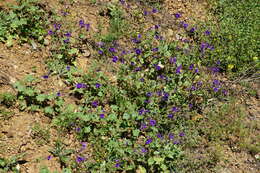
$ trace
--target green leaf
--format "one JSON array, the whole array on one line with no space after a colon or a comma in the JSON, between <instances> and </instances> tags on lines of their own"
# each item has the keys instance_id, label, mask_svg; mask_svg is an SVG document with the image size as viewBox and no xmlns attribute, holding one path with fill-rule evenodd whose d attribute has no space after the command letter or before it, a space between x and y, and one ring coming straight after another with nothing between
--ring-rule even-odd
<instances>
[{"instance_id":1,"label":"green leaf","mask_svg":"<svg viewBox=\"0 0 260 173\"><path fill-rule=\"evenodd\" d=\"M123 115L123 119L124 119L128 120L130 117L131 116L127 113L124 113Z\"/></svg>"},{"instance_id":2,"label":"green leaf","mask_svg":"<svg viewBox=\"0 0 260 173\"><path fill-rule=\"evenodd\" d=\"M49 106L44 108L44 112L47 114L54 114L54 111L52 107Z\"/></svg>"},{"instance_id":3,"label":"green leaf","mask_svg":"<svg viewBox=\"0 0 260 173\"><path fill-rule=\"evenodd\" d=\"M139 135L140 131L139 129L135 129L134 131L133 129L133 136L137 137Z\"/></svg>"},{"instance_id":4,"label":"green leaf","mask_svg":"<svg viewBox=\"0 0 260 173\"><path fill-rule=\"evenodd\" d=\"M153 157L154 161L156 161L157 164L159 164L164 161L164 158L158 157Z\"/></svg>"},{"instance_id":5,"label":"green leaf","mask_svg":"<svg viewBox=\"0 0 260 173\"><path fill-rule=\"evenodd\" d=\"M138 172L141 173L146 173L146 169L140 165L138 167Z\"/></svg>"},{"instance_id":6,"label":"green leaf","mask_svg":"<svg viewBox=\"0 0 260 173\"><path fill-rule=\"evenodd\" d=\"M151 156L148 160L148 165L153 165L154 161L154 160Z\"/></svg>"},{"instance_id":7,"label":"green leaf","mask_svg":"<svg viewBox=\"0 0 260 173\"><path fill-rule=\"evenodd\" d=\"M41 95L36 96L36 100L40 102L42 102L46 100L47 99L47 95L43 94L39 94Z\"/></svg>"},{"instance_id":8,"label":"green leaf","mask_svg":"<svg viewBox=\"0 0 260 173\"><path fill-rule=\"evenodd\" d=\"M87 126L89 127L85 127L83 131L85 132L83 133L90 133L91 131L91 127Z\"/></svg>"}]
</instances>

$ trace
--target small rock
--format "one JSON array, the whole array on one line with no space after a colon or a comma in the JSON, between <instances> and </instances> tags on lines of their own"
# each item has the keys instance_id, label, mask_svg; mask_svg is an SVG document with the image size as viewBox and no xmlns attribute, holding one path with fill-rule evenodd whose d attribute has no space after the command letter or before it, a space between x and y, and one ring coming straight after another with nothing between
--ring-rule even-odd
<instances>
[{"instance_id":1,"label":"small rock","mask_svg":"<svg viewBox=\"0 0 260 173\"><path fill-rule=\"evenodd\" d=\"M83 50L83 54L81 54L85 57L89 57L91 54L89 50Z\"/></svg>"}]
</instances>

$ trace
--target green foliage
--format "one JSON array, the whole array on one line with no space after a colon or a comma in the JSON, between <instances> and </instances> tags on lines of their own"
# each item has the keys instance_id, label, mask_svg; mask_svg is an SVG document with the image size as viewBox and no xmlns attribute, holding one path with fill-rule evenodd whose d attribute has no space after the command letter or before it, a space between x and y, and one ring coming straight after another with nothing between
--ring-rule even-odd
<instances>
[{"instance_id":1,"label":"green foliage","mask_svg":"<svg viewBox=\"0 0 260 173\"><path fill-rule=\"evenodd\" d=\"M15 156L8 158L10 159L0 158L0 171L11 171L15 173L19 173L19 171L16 167L16 165L20 162L18 161L22 161L22 159L21 159L24 155L25 154L20 154Z\"/></svg>"},{"instance_id":2,"label":"green foliage","mask_svg":"<svg viewBox=\"0 0 260 173\"><path fill-rule=\"evenodd\" d=\"M2 104L8 107L12 106L15 102L16 98L14 94L10 93L1 93L0 96L0 104Z\"/></svg>"},{"instance_id":3,"label":"green foliage","mask_svg":"<svg viewBox=\"0 0 260 173\"><path fill-rule=\"evenodd\" d=\"M213 57L218 57L223 63L223 68L226 70L238 71L242 72L249 68L254 72L260 67L259 59L259 33L259 17L260 19L259 10L259 2L256 0L243 1L235 0L215 0L212 6L212 13L216 16L218 21L217 26L215 23L211 25L212 34L211 39L213 44L216 45L216 49L212 56ZM254 58L258 58L255 62Z\"/></svg>"},{"instance_id":4,"label":"green foliage","mask_svg":"<svg viewBox=\"0 0 260 173\"><path fill-rule=\"evenodd\" d=\"M28 41L28 39L35 39L39 41L43 41L43 35L46 34L46 28L49 23L48 22L49 15L46 8L43 4L41 4L35 0L17 0L17 5L13 6L12 5L8 11L2 10L0 13L0 41L5 42L9 44L11 44L12 39L18 39L18 38L22 41Z\"/></svg>"},{"instance_id":5,"label":"green foliage","mask_svg":"<svg viewBox=\"0 0 260 173\"><path fill-rule=\"evenodd\" d=\"M35 124L32 128L32 138L35 139L36 143L39 145L41 145L49 143L50 137L50 133L48 128L45 128L41 126L41 125L37 123L38 124Z\"/></svg>"}]
</instances>

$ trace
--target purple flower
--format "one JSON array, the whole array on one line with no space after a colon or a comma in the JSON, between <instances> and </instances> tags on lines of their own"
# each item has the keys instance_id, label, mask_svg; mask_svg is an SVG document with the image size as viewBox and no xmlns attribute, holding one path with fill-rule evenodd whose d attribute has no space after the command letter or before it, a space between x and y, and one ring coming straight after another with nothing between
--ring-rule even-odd
<instances>
[{"instance_id":1,"label":"purple flower","mask_svg":"<svg viewBox=\"0 0 260 173\"><path fill-rule=\"evenodd\" d=\"M151 143L153 141L152 138L150 138L146 140L145 144L147 145Z\"/></svg>"},{"instance_id":2,"label":"purple flower","mask_svg":"<svg viewBox=\"0 0 260 173\"><path fill-rule=\"evenodd\" d=\"M81 128L78 127L74 130L76 130L76 132L80 132Z\"/></svg>"},{"instance_id":3,"label":"purple flower","mask_svg":"<svg viewBox=\"0 0 260 173\"><path fill-rule=\"evenodd\" d=\"M90 24L85 24L86 30L87 31L89 31L90 27Z\"/></svg>"},{"instance_id":4,"label":"purple flower","mask_svg":"<svg viewBox=\"0 0 260 173\"><path fill-rule=\"evenodd\" d=\"M43 77L44 79L48 79L49 76L48 75L44 75Z\"/></svg>"},{"instance_id":5,"label":"purple flower","mask_svg":"<svg viewBox=\"0 0 260 173\"><path fill-rule=\"evenodd\" d=\"M161 134L159 133L155 136L158 136L156 137L162 139L163 138Z\"/></svg>"},{"instance_id":6,"label":"purple flower","mask_svg":"<svg viewBox=\"0 0 260 173\"><path fill-rule=\"evenodd\" d=\"M146 153L148 150L145 148L141 148L141 152L144 153Z\"/></svg>"},{"instance_id":7,"label":"purple flower","mask_svg":"<svg viewBox=\"0 0 260 173\"><path fill-rule=\"evenodd\" d=\"M157 52L158 50L158 48L153 48L152 50L153 52Z\"/></svg>"},{"instance_id":8,"label":"purple flower","mask_svg":"<svg viewBox=\"0 0 260 173\"><path fill-rule=\"evenodd\" d=\"M115 166L117 168L119 168L120 167L120 163L116 163Z\"/></svg>"},{"instance_id":9,"label":"purple flower","mask_svg":"<svg viewBox=\"0 0 260 173\"><path fill-rule=\"evenodd\" d=\"M147 128L147 125L144 123L142 123L140 129L141 130L143 130Z\"/></svg>"},{"instance_id":10,"label":"purple flower","mask_svg":"<svg viewBox=\"0 0 260 173\"><path fill-rule=\"evenodd\" d=\"M151 97L152 95L151 91L150 93L149 91L146 95L146 96Z\"/></svg>"},{"instance_id":11,"label":"purple flower","mask_svg":"<svg viewBox=\"0 0 260 173\"><path fill-rule=\"evenodd\" d=\"M168 118L173 118L173 114L168 114Z\"/></svg>"},{"instance_id":12,"label":"purple flower","mask_svg":"<svg viewBox=\"0 0 260 173\"><path fill-rule=\"evenodd\" d=\"M180 143L179 141L175 141L172 143L176 145Z\"/></svg>"},{"instance_id":13,"label":"purple flower","mask_svg":"<svg viewBox=\"0 0 260 173\"><path fill-rule=\"evenodd\" d=\"M174 136L171 132L168 136L170 140L173 140L174 138Z\"/></svg>"},{"instance_id":14,"label":"purple flower","mask_svg":"<svg viewBox=\"0 0 260 173\"><path fill-rule=\"evenodd\" d=\"M174 112L178 112L179 110L179 108L177 107L173 107L172 110Z\"/></svg>"},{"instance_id":15,"label":"purple flower","mask_svg":"<svg viewBox=\"0 0 260 173\"><path fill-rule=\"evenodd\" d=\"M188 24L187 23L183 23L183 27L186 29L188 26Z\"/></svg>"},{"instance_id":16,"label":"purple flower","mask_svg":"<svg viewBox=\"0 0 260 173\"><path fill-rule=\"evenodd\" d=\"M142 51L140 49L136 49L135 51L137 55L140 55Z\"/></svg>"},{"instance_id":17,"label":"purple flower","mask_svg":"<svg viewBox=\"0 0 260 173\"><path fill-rule=\"evenodd\" d=\"M140 35L142 34L138 34L137 38L138 36L139 40L142 36Z\"/></svg>"},{"instance_id":18,"label":"purple flower","mask_svg":"<svg viewBox=\"0 0 260 173\"><path fill-rule=\"evenodd\" d=\"M153 8L152 11L153 13L157 13L159 11L155 8Z\"/></svg>"},{"instance_id":19,"label":"purple flower","mask_svg":"<svg viewBox=\"0 0 260 173\"><path fill-rule=\"evenodd\" d=\"M103 119L105 116L105 114L100 114L100 118Z\"/></svg>"},{"instance_id":20,"label":"purple flower","mask_svg":"<svg viewBox=\"0 0 260 173\"><path fill-rule=\"evenodd\" d=\"M97 83L95 85L96 88L100 88L101 86L101 84Z\"/></svg>"},{"instance_id":21,"label":"purple flower","mask_svg":"<svg viewBox=\"0 0 260 173\"><path fill-rule=\"evenodd\" d=\"M160 25L155 25L154 27L155 29L159 29Z\"/></svg>"},{"instance_id":22,"label":"purple flower","mask_svg":"<svg viewBox=\"0 0 260 173\"><path fill-rule=\"evenodd\" d=\"M194 27L190 29L191 34L192 33L196 30L195 29Z\"/></svg>"},{"instance_id":23,"label":"purple flower","mask_svg":"<svg viewBox=\"0 0 260 173\"><path fill-rule=\"evenodd\" d=\"M157 125L156 124L156 120L151 119L150 121L150 125L153 126Z\"/></svg>"},{"instance_id":24,"label":"purple flower","mask_svg":"<svg viewBox=\"0 0 260 173\"><path fill-rule=\"evenodd\" d=\"M59 92L58 91L56 95L59 97L61 96L61 93Z\"/></svg>"},{"instance_id":25,"label":"purple flower","mask_svg":"<svg viewBox=\"0 0 260 173\"><path fill-rule=\"evenodd\" d=\"M65 43L69 43L70 39L68 38L62 41Z\"/></svg>"},{"instance_id":26,"label":"purple flower","mask_svg":"<svg viewBox=\"0 0 260 173\"><path fill-rule=\"evenodd\" d=\"M184 132L180 132L179 135L180 137L184 137L185 135L185 133Z\"/></svg>"},{"instance_id":27,"label":"purple flower","mask_svg":"<svg viewBox=\"0 0 260 173\"><path fill-rule=\"evenodd\" d=\"M143 12L144 16L147 16L149 12L147 11L145 11Z\"/></svg>"},{"instance_id":28,"label":"purple flower","mask_svg":"<svg viewBox=\"0 0 260 173\"><path fill-rule=\"evenodd\" d=\"M112 60L115 64L118 60L118 57L117 56L113 56Z\"/></svg>"},{"instance_id":29,"label":"purple flower","mask_svg":"<svg viewBox=\"0 0 260 173\"><path fill-rule=\"evenodd\" d=\"M194 66L194 64L192 64L189 66L189 70L193 70Z\"/></svg>"},{"instance_id":30,"label":"purple flower","mask_svg":"<svg viewBox=\"0 0 260 173\"><path fill-rule=\"evenodd\" d=\"M69 71L70 70L70 66L66 66L66 69Z\"/></svg>"},{"instance_id":31,"label":"purple flower","mask_svg":"<svg viewBox=\"0 0 260 173\"><path fill-rule=\"evenodd\" d=\"M84 25L84 20L80 20L79 23L80 27L83 28L85 24Z\"/></svg>"},{"instance_id":32,"label":"purple flower","mask_svg":"<svg viewBox=\"0 0 260 173\"><path fill-rule=\"evenodd\" d=\"M137 67L136 69L135 67L135 72L141 71L141 67Z\"/></svg>"},{"instance_id":33,"label":"purple flower","mask_svg":"<svg viewBox=\"0 0 260 173\"><path fill-rule=\"evenodd\" d=\"M169 61L171 65L172 64L174 63L174 65L177 61L177 58L176 57L172 58L172 56Z\"/></svg>"},{"instance_id":34,"label":"purple flower","mask_svg":"<svg viewBox=\"0 0 260 173\"><path fill-rule=\"evenodd\" d=\"M98 50L98 52L101 56L103 53L103 51L102 50Z\"/></svg>"},{"instance_id":35,"label":"purple flower","mask_svg":"<svg viewBox=\"0 0 260 173\"><path fill-rule=\"evenodd\" d=\"M143 82L144 82L144 78L141 78L140 81Z\"/></svg>"},{"instance_id":36,"label":"purple flower","mask_svg":"<svg viewBox=\"0 0 260 173\"><path fill-rule=\"evenodd\" d=\"M119 0L122 5L125 3L125 0Z\"/></svg>"},{"instance_id":37,"label":"purple flower","mask_svg":"<svg viewBox=\"0 0 260 173\"><path fill-rule=\"evenodd\" d=\"M193 104L190 103L189 106L190 110L191 108L192 110Z\"/></svg>"},{"instance_id":38,"label":"purple flower","mask_svg":"<svg viewBox=\"0 0 260 173\"><path fill-rule=\"evenodd\" d=\"M139 115L142 115L145 111L145 109L143 108L139 110Z\"/></svg>"},{"instance_id":39,"label":"purple flower","mask_svg":"<svg viewBox=\"0 0 260 173\"><path fill-rule=\"evenodd\" d=\"M76 161L78 163L85 161L85 158L80 156L77 156Z\"/></svg>"},{"instance_id":40,"label":"purple flower","mask_svg":"<svg viewBox=\"0 0 260 173\"><path fill-rule=\"evenodd\" d=\"M154 65L156 70L158 71L162 69L161 68L159 65L156 64Z\"/></svg>"},{"instance_id":41,"label":"purple flower","mask_svg":"<svg viewBox=\"0 0 260 173\"><path fill-rule=\"evenodd\" d=\"M71 37L71 33L69 32L68 32L64 34L64 36L69 37Z\"/></svg>"},{"instance_id":42,"label":"purple flower","mask_svg":"<svg viewBox=\"0 0 260 173\"><path fill-rule=\"evenodd\" d=\"M195 70L195 73L198 73L199 71L197 67Z\"/></svg>"},{"instance_id":43,"label":"purple flower","mask_svg":"<svg viewBox=\"0 0 260 173\"><path fill-rule=\"evenodd\" d=\"M59 30L61 28L61 24L54 24L54 28L57 30Z\"/></svg>"},{"instance_id":44,"label":"purple flower","mask_svg":"<svg viewBox=\"0 0 260 173\"><path fill-rule=\"evenodd\" d=\"M176 74L181 74L181 70L182 66L181 64L180 66L178 66L176 70Z\"/></svg>"},{"instance_id":45,"label":"purple flower","mask_svg":"<svg viewBox=\"0 0 260 173\"><path fill-rule=\"evenodd\" d=\"M109 51L112 53L116 52L115 48L111 48L113 47L109 48Z\"/></svg>"},{"instance_id":46,"label":"purple flower","mask_svg":"<svg viewBox=\"0 0 260 173\"><path fill-rule=\"evenodd\" d=\"M222 92L226 97L227 94L227 90L223 89Z\"/></svg>"},{"instance_id":47,"label":"purple flower","mask_svg":"<svg viewBox=\"0 0 260 173\"><path fill-rule=\"evenodd\" d=\"M213 90L214 92L218 92L219 88L218 87L214 87Z\"/></svg>"},{"instance_id":48,"label":"purple flower","mask_svg":"<svg viewBox=\"0 0 260 173\"><path fill-rule=\"evenodd\" d=\"M190 89L191 91L195 91L196 89L195 85L194 87L193 85Z\"/></svg>"},{"instance_id":49,"label":"purple flower","mask_svg":"<svg viewBox=\"0 0 260 173\"><path fill-rule=\"evenodd\" d=\"M98 106L99 102L97 101L93 101L91 104L93 108L96 108Z\"/></svg>"},{"instance_id":50,"label":"purple flower","mask_svg":"<svg viewBox=\"0 0 260 173\"><path fill-rule=\"evenodd\" d=\"M218 80L213 80L213 85L216 86L220 85L220 81Z\"/></svg>"},{"instance_id":51,"label":"purple flower","mask_svg":"<svg viewBox=\"0 0 260 173\"><path fill-rule=\"evenodd\" d=\"M213 73L216 73L220 71L221 70L217 67L212 67L211 70Z\"/></svg>"},{"instance_id":52,"label":"purple flower","mask_svg":"<svg viewBox=\"0 0 260 173\"><path fill-rule=\"evenodd\" d=\"M220 60L217 60L216 64L219 65L221 64Z\"/></svg>"},{"instance_id":53,"label":"purple flower","mask_svg":"<svg viewBox=\"0 0 260 173\"><path fill-rule=\"evenodd\" d=\"M48 35L53 35L55 33L51 30L49 30L48 33Z\"/></svg>"},{"instance_id":54,"label":"purple flower","mask_svg":"<svg viewBox=\"0 0 260 173\"><path fill-rule=\"evenodd\" d=\"M47 158L47 160L50 160L52 157L50 154Z\"/></svg>"},{"instance_id":55,"label":"purple flower","mask_svg":"<svg viewBox=\"0 0 260 173\"><path fill-rule=\"evenodd\" d=\"M82 145L82 149L86 149L87 145L87 142L83 142L81 143Z\"/></svg>"},{"instance_id":56,"label":"purple flower","mask_svg":"<svg viewBox=\"0 0 260 173\"><path fill-rule=\"evenodd\" d=\"M177 19L181 17L180 13L176 13L175 15L175 19L176 17Z\"/></svg>"},{"instance_id":57,"label":"purple flower","mask_svg":"<svg viewBox=\"0 0 260 173\"><path fill-rule=\"evenodd\" d=\"M141 41L135 38L131 40L135 43L137 44L142 42Z\"/></svg>"},{"instance_id":58,"label":"purple flower","mask_svg":"<svg viewBox=\"0 0 260 173\"><path fill-rule=\"evenodd\" d=\"M212 33L208 30L207 30L203 33L208 36L209 35Z\"/></svg>"},{"instance_id":59,"label":"purple flower","mask_svg":"<svg viewBox=\"0 0 260 173\"><path fill-rule=\"evenodd\" d=\"M82 83L78 83L77 85L76 83L76 88L78 89L83 88L84 85Z\"/></svg>"}]
</instances>

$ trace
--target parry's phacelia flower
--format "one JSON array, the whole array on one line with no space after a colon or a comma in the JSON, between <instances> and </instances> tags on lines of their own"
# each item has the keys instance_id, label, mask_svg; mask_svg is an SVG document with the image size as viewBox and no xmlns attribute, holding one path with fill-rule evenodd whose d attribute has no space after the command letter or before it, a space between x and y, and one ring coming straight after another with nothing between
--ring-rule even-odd
<instances>
[{"instance_id":1,"label":"parry's phacelia flower","mask_svg":"<svg viewBox=\"0 0 260 173\"><path fill-rule=\"evenodd\" d=\"M153 8L152 11L153 13L157 13L159 11L155 8Z\"/></svg>"},{"instance_id":2,"label":"parry's phacelia flower","mask_svg":"<svg viewBox=\"0 0 260 173\"><path fill-rule=\"evenodd\" d=\"M164 137L159 133L155 136L158 136L156 137L162 139Z\"/></svg>"},{"instance_id":3,"label":"parry's phacelia flower","mask_svg":"<svg viewBox=\"0 0 260 173\"><path fill-rule=\"evenodd\" d=\"M193 70L194 66L194 64L192 64L189 66L189 70Z\"/></svg>"},{"instance_id":4,"label":"parry's phacelia flower","mask_svg":"<svg viewBox=\"0 0 260 173\"><path fill-rule=\"evenodd\" d=\"M69 32L68 32L64 34L64 36L69 37L71 37L71 33Z\"/></svg>"},{"instance_id":5,"label":"parry's phacelia flower","mask_svg":"<svg viewBox=\"0 0 260 173\"><path fill-rule=\"evenodd\" d=\"M78 89L83 88L83 84L82 83L78 83L77 85L76 83L76 88Z\"/></svg>"},{"instance_id":6,"label":"parry's phacelia flower","mask_svg":"<svg viewBox=\"0 0 260 173\"><path fill-rule=\"evenodd\" d=\"M179 135L180 137L184 137L185 135L185 133L184 132L180 132Z\"/></svg>"},{"instance_id":7,"label":"parry's phacelia flower","mask_svg":"<svg viewBox=\"0 0 260 173\"><path fill-rule=\"evenodd\" d=\"M86 149L87 145L87 142L83 142L81 143L82 145L82 149Z\"/></svg>"},{"instance_id":8,"label":"parry's phacelia flower","mask_svg":"<svg viewBox=\"0 0 260 173\"><path fill-rule=\"evenodd\" d=\"M140 49L136 49L135 51L137 55L140 55L142 51Z\"/></svg>"},{"instance_id":9,"label":"parry's phacelia flower","mask_svg":"<svg viewBox=\"0 0 260 173\"><path fill-rule=\"evenodd\" d=\"M85 26L84 21L85 20L80 20L79 23L80 27L83 28Z\"/></svg>"},{"instance_id":10,"label":"parry's phacelia flower","mask_svg":"<svg viewBox=\"0 0 260 173\"><path fill-rule=\"evenodd\" d=\"M199 71L197 67L195 70L195 73L198 73Z\"/></svg>"},{"instance_id":11,"label":"parry's phacelia flower","mask_svg":"<svg viewBox=\"0 0 260 173\"><path fill-rule=\"evenodd\" d=\"M156 52L160 49L156 48L153 48L152 51L154 52Z\"/></svg>"},{"instance_id":12,"label":"parry's phacelia flower","mask_svg":"<svg viewBox=\"0 0 260 173\"><path fill-rule=\"evenodd\" d=\"M178 112L179 110L179 108L177 107L173 107L172 110L174 112Z\"/></svg>"},{"instance_id":13,"label":"parry's phacelia flower","mask_svg":"<svg viewBox=\"0 0 260 173\"><path fill-rule=\"evenodd\" d=\"M218 92L219 88L218 87L214 87L213 90L214 92Z\"/></svg>"},{"instance_id":14,"label":"parry's phacelia flower","mask_svg":"<svg viewBox=\"0 0 260 173\"><path fill-rule=\"evenodd\" d=\"M156 120L151 119L149 123L151 126L155 126L156 124Z\"/></svg>"},{"instance_id":15,"label":"parry's phacelia flower","mask_svg":"<svg viewBox=\"0 0 260 173\"><path fill-rule=\"evenodd\" d=\"M217 60L216 64L219 65L221 64L220 60Z\"/></svg>"},{"instance_id":16,"label":"parry's phacelia flower","mask_svg":"<svg viewBox=\"0 0 260 173\"><path fill-rule=\"evenodd\" d=\"M48 33L48 35L53 35L55 33L51 30L49 30Z\"/></svg>"},{"instance_id":17,"label":"parry's phacelia flower","mask_svg":"<svg viewBox=\"0 0 260 173\"><path fill-rule=\"evenodd\" d=\"M206 34L204 35L210 35L212 33L208 30L207 29L204 33Z\"/></svg>"},{"instance_id":18,"label":"parry's phacelia flower","mask_svg":"<svg viewBox=\"0 0 260 173\"><path fill-rule=\"evenodd\" d=\"M190 110L191 108L192 110L193 104L190 103L189 106Z\"/></svg>"},{"instance_id":19,"label":"parry's phacelia flower","mask_svg":"<svg viewBox=\"0 0 260 173\"><path fill-rule=\"evenodd\" d=\"M169 137L170 140L173 140L174 138L174 136L171 132L168 137Z\"/></svg>"},{"instance_id":20,"label":"parry's phacelia flower","mask_svg":"<svg viewBox=\"0 0 260 173\"><path fill-rule=\"evenodd\" d=\"M161 68L159 65L156 64L154 65L156 70L158 71L162 69Z\"/></svg>"},{"instance_id":21,"label":"parry's phacelia flower","mask_svg":"<svg viewBox=\"0 0 260 173\"><path fill-rule=\"evenodd\" d=\"M116 52L115 48L111 48L113 47L109 48L109 51L112 53Z\"/></svg>"},{"instance_id":22,"label":"parry's phacelia flower","mask_svg":"<svg viewBox=\"0 0 260 173\"><path fill-rule=\"evenodd\" d=\"M173 114L168 114L168 118L173 118Z\"/></svg>"},{"instance_id":23,"label":"parry's phacelia flower","mask_svg":"<svg viewBox=\"0 0 260 173\"><path fill-rule=\"evenodd\" d=\"M180 143L179 141L175 141L172 143L176 145Z\"/></svg>"},{"instance_id":24,"label":"parry's phacelia flower","mask_svg":"<svg viewBox=\"0 0 260 173\"><path fill-rule=\"evenodd\" d=\"M144 82L144 78L141 78L140 81L143 82Z\"/></svg>"},{"instance_id":25,"label":"parry's phacelia flower","mask_svg":"<svg viewBox=\"0 0 260 173\"><path fill-rule=\"evenodd\" d=\"M50 160L52 157L50 154L47 158L47 160Z\"/></svg>"},{"instance_id":26,"label":"parry's phacelia flower","mask_svg":"<svg viewBox=\"0 0 260 173\"><path fill-rule=\"evenodd\" d=\"M183 27L186 29L188 26L188 24L187 23L183 23Z\"/></svg>"},{"instance_id":27,"label":"parry's phacelia flower","mask_svg":"<svg viewBox=\"0 0 260 173\"><path fill-rule=\"evenodd\" d=\"M178 66L176 70L176 74L181 74L182 65Z\"/></svg>"},{"instance_id":28,"label":"parry's phacelia flower","mask_svg":"<svg viewBox=\"0 0 260 173\"><path fill-rule=\"evenodd\" d=\"M69 71L70 70L70 66L66 66L66 69Z\"/></svg>"},{"instance_id":29,"label":"parry's phacelia flower","mask_svg":"<svg viewBox=\"0 0 260 173\"><path fill-rule=\"evenodd\" d=\"M141 130L143 130L147 128L147 125L144 123L142 123L140 129Z\"/></svg>"},{"instance_id":30,"label":"parry's phacelia flower","mask_svg":"<svg viewBox=\"0 0 260 173\"><path fill-rule=\"evenodd\" d=\"M176 13L175 15L175 19L176 17L177 19L181 17L180 13Z\"/></svg>"},{"instance_id":31,"label":"parry's phacelia flower","mask_svg":"<svg viewBox=\"0 0 260 173\"><path fill-rule=\"evenodd\" d=\"M113 56L112 60L115 64L118 60L118 57L117 56Z\"/></svg>"},{"instance_id":32,"label":"parry's phacelia flower","mask_svg":"<svg viewBox=\"0 0 260 173\"><path fill-rule=\"evenodd\" d=\"M57 30L59 30L61 28L61 24L54 24L54 28Z\"/></svg>"},{"instance_id":33,"label":"parry's phacelia flower","mask_svg":"<svg viewBox=\"0 0 260 173\"><path fill-rule=\"evenodd\" d=\"M105 114L100 114L100 118L103 119L105 116Z\"/></svg>"},{"instance_id":34,"label":"parry's phacelia flower","mask_svg":"<svg viewBox=\"0 0 260 173\"><path fill-rule=\"evenodd\" d=\"M59 92L58 91L56 95L59 97L61 96L61 93Z\"/></svg>"},{"instance_id":35,"label":"parry's phacelia flower","mask_svg":"<svg viewBox=\"0 0 260 173\"><path fill-rule=\"evenodd\" d=\"M145 148L141 148L141 152L144 153L146 153L148 150Z\"/></svg>"},{"instance_id":36,"label":"parry's phacelia flower","mask_svg":"<svg viewBox=\"0 0 260 173\"><path fill-rule=\"evenodd\" d=\"M147 16L149 12L147 11L145 11L143 12L144 16Z\"/></svg>"},{"instance_id":37,"label":"parry's phacelia flower","mask_svg":"<svg viewBox=\"0 0 260 173\"><path fill-rule=\"evenodd\" d=\"M177 58L175 57L172 58L172 56L169 61L171 65L172 64L174 63L174 65L177 61Z\"/></svg>"},{"instance_id":38,"label":"parry's phacelia flower","mask_svg":"<svg viewBox=\"0 0 260 173\"><path fill-rule=\"evenodd\" d=\"M48 75L44 75L43 77L44 79L48 79L49 76Z\"/></svg>"},{"instance_id":39,"label":"parry's phacelia flower","mask_svg":"<svg viewBox=\"0 0 260 173\"><path fill-rule=\"evenodd\" d=\"M97 101L93 101L91 104L93 108L96 108L99 104L99 102Z\"/></svg>"},{"instance_id":40,"label":"parry's phacelia flower","mask_svg":"<svg viewBox=\"0 0 260 173\"><path fill-rule=\"evenodd\" d=\"M98 52L101 56L103 53L103 51L102 50L98 50Z\"/></svg>"},{"instance_id":41,"label":"parry's phacelia flower","mask_svg":"<svg viewBox=\"0 0 260 173\"><path fill-rule=\"evenodd\" d=\"M86 31L89 31L90 27L90 24L85 24Z\"/></svg>"},{"instance_id":42,"label":"parry's phacelia flower","mask_svg":"<svg viewBox=\"0 0 260 173\"><path fill-rule=\"evenodd\" d=\"M150 138L146 140L145 144L147 145L151 143L152 143L153 139L152 141L152 138Z\"/></svg>"},{"instance_id":43,"label":"parry's phacelia flower","mask_svg":"<svg viewBox=\"0 0 260 173\"><path fill-rule=\"evenodd\" d=\"M77 163L81 163L81 162L85 161L85 158L80 156L77 156L76 161Z\"/></svg>"},{"instance_id":44,"label":"parry's phacelia flower","mask_svg":"<svg viewBox=\"0 0 260 173\"><path fill-rule=\"evenodd\" d=\"M68 38L62 41L65 43L69 43L70 39Z\"/></svg>"},{"instance_id":45,"label":"parry's phacelia flower","mask_svg":"<svg viewBox=\"0 0 260 173\"><path fill-rule=\"evenodd\" d=\"M192 33L196 30L195 29L194 27L190 29L191 34Z\"/></svg>"},{"instance_id":46,"label":"parry's phacelia flower","mask_svg":"<svg viewBox=\"0 0 260 173\"><path fill-rule=\"evenodd\" d=\"M120 167L120 163L116 163L115 166L117 168L119 168Z\"/></svg>"},{"instance_id":47,"label":"parry's phacelia flower","mask_svg":"<svg viewBox=\"0 0 260 173\"><path fill-rule=\"evenodd\" d=\"M97 83L95 85L96 88L100 88L101 86L101 84Z\"/></svg>"},{"instance_id":48,"label":"parry's phacelia flower","mask_svg":"<svg viewBox=\"0 0 260 173\"><path fill-rule=\"evenodd\" d=\"M149 91L146 95L146 96L151 97L152 95L151 91L150 93Z\"/></svg>"}]
</instances>

